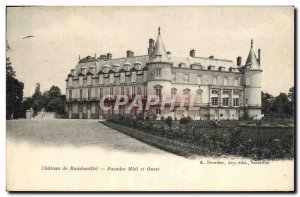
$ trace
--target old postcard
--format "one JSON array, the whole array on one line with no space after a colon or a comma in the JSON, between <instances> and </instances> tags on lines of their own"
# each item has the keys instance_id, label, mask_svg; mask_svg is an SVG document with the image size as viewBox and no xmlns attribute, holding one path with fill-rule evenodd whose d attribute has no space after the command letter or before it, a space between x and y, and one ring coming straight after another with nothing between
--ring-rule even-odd
<instances>
[{"instance_id":1,"label":"old postcard","mask_svg":"<svg viewBox=\"0 0 300 197\"><path fill-rule=\"evenodd\" d=\"M7 7L6 52L6 81L7 191L204 191L294 191L295 132L294 57L294 7L61 7Z\"/></svg>"}]
</instances>

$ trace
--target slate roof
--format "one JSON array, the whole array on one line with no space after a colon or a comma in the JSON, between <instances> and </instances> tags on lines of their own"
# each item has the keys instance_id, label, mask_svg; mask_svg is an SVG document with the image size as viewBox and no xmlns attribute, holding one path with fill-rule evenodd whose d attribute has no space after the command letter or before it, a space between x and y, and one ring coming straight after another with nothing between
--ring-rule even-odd
<instances>
[{"instance_id":1,"label":"slate roof","mask_svg":"<svg viewBox=\"0 0 300 197\"><path fill-rule=\"evenodd\" d=\"M253 49L253 40L251 40L251 46L246 62L245 66L250 66L250 69L260 69L260 63L259 63L257 58Z\"/></svg>"},{"instance_id":2,"label":"slate roof","mask_svg":"<svg viewBox=\"0 0 300 197\"><path fill-rule=\"evenodd\" d=\"M160 27L159 29L158 36L152 53L149 58L149 55L144 55L131 57L127 57L111 59L104 59L106 60L93 58L89 56L80 60L76 67L75 78L78 78L78 75L81 71L81 67L86 67L88 72L90 67L95 67L96 69L95 74L102 72L104 66L109 67L110 72L114 65L120 65L118 71L123 71L126 64L130 64L132 70L135 64L141 64L141 70L147 70L146 66L147 62L169 62L173 63L173 67L191 68L190 66L194 64L201 65L202 69L207 70L209 66L214 66L216 70L220 67L224 67L226 72L231 68L236 68L235 64L230 60L218 59L214 58L198 57L184 57L168 56L162 40L160 32ZM251 45L251 47L246 64L250 64L255 67L259 66L259 64Z\"/></svg>"},{"instance_id":3,"label":"slate roof","mask_svg":"<svg viewBox=\"0 0 300 197\"><path fill-rule=\"evenodd\" d=\"M159 31L158 34L157 40L156 40L154 48L149 60L151 61L149 62L170 62L170 60L168 56L164 45L162 40L160 32L160 28L157 30Z\"/></svg>"}]
</instances>

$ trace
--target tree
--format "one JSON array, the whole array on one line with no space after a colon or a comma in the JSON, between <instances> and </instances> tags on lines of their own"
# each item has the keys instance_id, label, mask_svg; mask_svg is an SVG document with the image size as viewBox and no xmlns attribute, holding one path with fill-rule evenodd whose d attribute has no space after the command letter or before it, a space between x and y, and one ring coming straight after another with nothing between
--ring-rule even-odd
<instances>
[{"instance_id":1,"label":"tree","mask_svg":"<svg viewBox=\"0 0 300 197\"><path fill-rule=\"evenodd\" d=\"M22 116L22 106L23 92L24 84L17 79L15 78L16 74L11 65L10 57L6 58L6 119L18 118ZM7 42L6 41L7 46L6 47L7 52L11 49Z\"/></svg>"},{"instance_id":2,"label":"tree","mask_svg":"<svg viewBox=\"0 0 300 197\"><path fill-rule=\"evenodd\" d=\"M61 92L60 88L56 86L52 86L49 91L48 94L49 92L49 97L53 97L52 98L54 97L61 96Z\"/></svg>"},{"instance_id":3,"label":"tree","mask_svg":"<svg viewBox=\"0 0 300 197\"><path fill-rule=\"evenodd\" d=\"M272 94L262 92L262 113L265 114L269 114L271 113L271 109L275 99L274 96L270 95Z\"/></svg>"},{"instance_id":4,"label":"tree","mask_svg":"<svg viewBox=\"0 0 300 197\"><path fill-rule=\"evenodd\" d=\"M289 116L293 115L293 106L290 101L288 95L285 93L280 93L275 99L274 101L271 109L272 111L273 112L279 115L287 115Z\"/></svg>"}]
</instances>

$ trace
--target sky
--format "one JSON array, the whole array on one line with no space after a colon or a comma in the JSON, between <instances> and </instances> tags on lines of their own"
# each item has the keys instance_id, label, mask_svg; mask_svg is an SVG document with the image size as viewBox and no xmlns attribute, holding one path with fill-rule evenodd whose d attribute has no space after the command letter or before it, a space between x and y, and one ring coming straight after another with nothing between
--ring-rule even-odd
<instances>
[{"instance_id":1,"label":"sky","mask_svg":"<svg viewBox=\"0 0 300 197\"><path fill-rule=\"evenodd\" d=\"M236 57L241 56L244 65L250 48L250 40L254 39L254 51L261 49L262 91L277 95L281 92L288 92L289 88L294 86L294 11L293 7L8 7L7 12L7 40L12 50L6 53L10 58L18 79L24 83L24 96L27 97L33 94L36 82L41 84L41 91L49 90L52 85L58 86L64 95L66 84L65 80L71 69L76 67L79 56L83 57L111 53L113 58L126 56L126 50L132 50L137 55L147 55L148 39L157 37L157 30L160 25L162 38L167 51L171 51L173 56L188 56L191 48L196 49L196 56L208 57L212 54L216 58L233 60L236 64ZM25 39L21 38L31 35L35 37Z\"/></svg>"}]
</instances>

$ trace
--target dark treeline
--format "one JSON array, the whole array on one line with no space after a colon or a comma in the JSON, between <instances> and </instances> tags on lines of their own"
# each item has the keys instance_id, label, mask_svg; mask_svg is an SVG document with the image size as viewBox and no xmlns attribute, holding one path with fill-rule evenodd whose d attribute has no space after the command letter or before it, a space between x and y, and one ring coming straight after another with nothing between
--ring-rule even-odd
<instances>
[{"instance_id":1,"label":"dark treeline","mask_svg":"<svg viewBox=\"0 0 300 197\"><path fill-rule=\"evenodd\" d=\"M289 118L293 118L294 116L294 87L290 87L288 94L284 93L280 93L278 96L274 96L268 93L266 93L262 92L262 114L264 114L269 117L276 117Z\"/></svg>"}]
</instances>

